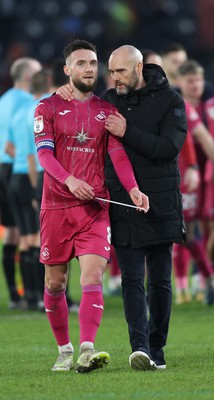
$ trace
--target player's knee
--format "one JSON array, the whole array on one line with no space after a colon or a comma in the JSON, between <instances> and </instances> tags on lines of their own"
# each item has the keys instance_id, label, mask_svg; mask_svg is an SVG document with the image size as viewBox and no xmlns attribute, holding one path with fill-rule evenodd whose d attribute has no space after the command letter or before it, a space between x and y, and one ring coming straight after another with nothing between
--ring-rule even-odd
<instances>
[{"instance_id":1,"label":"player's knee","mask_svg":"<svg viewBox=\"0 0 214 400\"><path fill-rule=\"evenodd\" d=\"M64 276L59 276L55 277L46 277L45 280L45 284L48 289L53 292L59 292L66 289L66 280Z\"/></svg>"},{"instance_id":2,"label":"player's knee","mask_svg":"<svg viewBox=\"0 0 214 400\"><path fill-rule=\"evenodd\" d=\"M81 274L80 281L81 286L97 284L102 284L102 280L103 276L102 270L92 270L86 274L85 273Z\"/></svg>"}]
</instances>

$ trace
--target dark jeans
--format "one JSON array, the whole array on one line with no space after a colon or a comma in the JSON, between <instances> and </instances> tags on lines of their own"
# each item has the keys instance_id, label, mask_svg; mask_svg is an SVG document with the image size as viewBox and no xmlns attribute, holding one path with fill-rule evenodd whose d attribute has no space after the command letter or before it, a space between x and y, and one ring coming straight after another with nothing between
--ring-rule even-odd
<instances>
[{"instance_id":1,"label":"dark jeans","mask_svg":"<svg viewBox=\"0 0 214 400\"><path fill-rule=\"evenodd\" d=\"M160 349L166 345L171 308L172 298L171 278L172 266L171 255L172 247L171 243L158 245L146 246L140 249L116 247L115 248L122 275L122 293L125 315L128 325L130 341L132 351L141 350L149 353L149 349ZM146 264L148 273L149 311L150 316L148 322L148 308L145 295L144 281L145 269L145 262Z\"/></svg>"}]
</instances>

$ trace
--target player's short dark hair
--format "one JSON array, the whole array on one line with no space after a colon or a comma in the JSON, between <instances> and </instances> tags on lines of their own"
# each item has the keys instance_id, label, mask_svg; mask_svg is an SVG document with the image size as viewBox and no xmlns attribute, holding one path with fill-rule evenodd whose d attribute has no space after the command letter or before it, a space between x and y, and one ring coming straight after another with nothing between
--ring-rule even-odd
<instances>
[{"instance_id":1,"label":"player's short dark hair","mask_svg":"<svg viewBox=\"0 0 214 400\"><path fill-rule=\"evenodd\" d=\"M77 39L71 43L65 46L64 51L63 51L65 62L68 57L69 57L71 53L77 50L83 49L87 50L91 50L92 51L97 55L96 46L89 42L84 40Z\"/></svg>"},{"instance_id":2,"label":"player's short dark hair","mask_svg":"<svg viewBox=\"0 0 214 400\"><path fill-rule=\"evenodd\" d=\"M160 52L161 56L165 56L172 52L185 51L186 53L186 50L184 46L182 44L174 42L170 42L172 43L169 43L162 48Z\"/></svg>"},{"instance_id":3,"label":"player's short dark hair","mask_svg":"<svg viewBox=\"0 0 214 400\"><path fill-rule=\"evenodd\" d=\"M204 75L204 69L196 60L192 60L190 59L186 61L178 68L178 73L180 76L184 76L188 74L193 74L202 73L200 74Z\"/></svg>"}]
</instances>

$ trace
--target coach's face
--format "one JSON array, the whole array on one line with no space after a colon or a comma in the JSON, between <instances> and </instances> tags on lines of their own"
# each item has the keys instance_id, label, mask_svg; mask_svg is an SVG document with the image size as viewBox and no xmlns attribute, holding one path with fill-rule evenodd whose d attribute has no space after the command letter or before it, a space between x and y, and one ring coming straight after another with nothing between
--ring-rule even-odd
<instances>
[{"instance_id":1,"label":"coach's face","mask_svg":"<svg viewBox=\"0 0 214 400\"><path fill-rule=\"evenodd\" d=\"M112 78L114 82L116 91L118 95L126 95L129 91L137 89L139 84L140 78L142 75L142 63L137 62L136 60L132 58L123 50L119 50L114 52L113 52L109 59L109 69Z\"/></svg>"},{"instance_id":2,"label":"coach's face","mask_svg":"<svg viewBox=\"0 0 214 400\"><path fill-rule=\"evenodd\" d=\"M98 70L98 66L97 55L91 50L80 49L71 53L71 55L67 58L66 62L66 66L64 68L65 72L70 78L72 84L79 90L84 93L90 92L95 90L97 82Z\"/></svg>"}]
</instances>

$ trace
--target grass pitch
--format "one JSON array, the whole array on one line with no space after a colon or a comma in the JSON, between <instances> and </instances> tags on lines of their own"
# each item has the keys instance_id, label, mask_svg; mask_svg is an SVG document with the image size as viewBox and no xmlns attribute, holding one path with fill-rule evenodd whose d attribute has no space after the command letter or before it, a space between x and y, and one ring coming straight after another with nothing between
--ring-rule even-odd
<instances>
[{"instance_id":1,"label":"grass pitch","mask_svg":"<svg viewBox=\"0 0 214 400\"><path fill-rule=\"evenodd\" d=\"M94 371L88 374L78 374L73 371L56 373L49 371L58 356L57 348L45 315L38 312L10 311L6 308L8 300L4 278L0 267L0 400L7 400L130 400L152 399L169 400L214 400L214 307L210 307L194 302L187 305L173 306L168 344L165 351L167 366L166 371L132 371L127 363L130 352L127 330L123 312L122 303L119 297L105 298L105 309L101 327L97 335L96 348L109 352L111 356L111 362L106 369ZM76 350L75 355L75 361L78 356L79 337L78 318L76 314L70 314L70 327L71 339ZM78 265L72 264L71 290L75 301L80 298Z\"/></svg>"}]
</instances>

